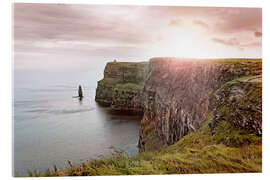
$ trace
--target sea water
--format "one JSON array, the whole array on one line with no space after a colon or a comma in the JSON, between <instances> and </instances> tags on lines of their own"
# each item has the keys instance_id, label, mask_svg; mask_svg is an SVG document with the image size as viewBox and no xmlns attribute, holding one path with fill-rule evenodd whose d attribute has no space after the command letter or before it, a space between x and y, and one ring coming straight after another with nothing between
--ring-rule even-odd
<instances>
[{"instance_id":1,"label":"sea water","mask_svg":"<svg viewBox=\"0 0 270 180\"><path fill-rule=\"evenodd\" d=\"M70 75L63 73L59 76L50 74L36 72L26 73L15 73L13 96L13 175L27 175L27 169L32 170L43 171L49 168L52 170L54 164L59 168L64 168L67 164L67 160L70 160L74 165L84 161L98 158L101 156L110 156L113 151L112 146L131 155L138 154L139 125L141 117L127 114L112 112L109 108L103 107L96 103L94 99L97 82L103 76L95 76L95 73L81 75L84 80L78 81L80 75ZM76 96L79 83L82 85L84 97L81 101L73 96Z\"/></svg>"}]
</instances>

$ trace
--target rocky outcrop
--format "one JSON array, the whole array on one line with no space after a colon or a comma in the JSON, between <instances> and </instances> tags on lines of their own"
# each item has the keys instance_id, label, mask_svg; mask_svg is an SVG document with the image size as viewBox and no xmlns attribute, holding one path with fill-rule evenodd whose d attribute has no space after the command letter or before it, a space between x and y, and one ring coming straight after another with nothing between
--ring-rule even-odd
<instances>
[{"instance_id":1,"label":"rocky outcrop","mask_svg":"<svg viewBox=\"0 0 270 180\"><path fill-rule=\"evenodd\" d=\"M148 72L148 62L140 62L136 63L128 62L109 62L106 66L104 72L104 78L98 82L98 85L96 91L96 95L95 100L98 102L111 107L113 110L122 111L128 111L138 113L142 113L143 111L142 89L143 89L146 76Z\"/></svg>"},{"instance_id":2,"label":"rocky outcrop","mask_svg":"<svg viewBox=\"0 0 270 180\"><path fill-rule=\"evenodd\" d=\"M166 58L153 58L147 63L128 63L112 62L107 64L104 73L104 79L98 82L98 86L96 92L96 101L108 105L114 110L138 112L143 112L143 117L141 121L139 144L140 152L145 151L160 150L167 146L175 143L184 136L200 128L208 116L209 112L213 112L214 116L214 120L209 124L213 132L220 121L225 118L232 122L234 126L259 135L261 134L261 92L250 84L254 84L253 80L237 83L232 86L225 86L226 83L241 77L248 77L261 75L262 67L262 61L254 59L229 59L205 60ZM236 110L232 113L222 114L222 109L226 109L226 107L234 107ZM249 89L253 87L253 95Z\"/></svg>"},{"instance_id":3,"label":"rocky outcrop","mask_svg":"<svg viewBox=\"0 0 270 180\"><path fill-rule=\"evenodd\" d=\"M235 128L240 130L244 130L250 133L258 135L262 135L262 75L253 76L236 79L232 81L226 83L218 90L215 93L212 97L213 114L213 118L209 125L213 135L215 132L217 127L221 121L227 121L231 123Z\"/></svg>"},{"instance_id":4,"label":"rocky outcrop","mask_svg":"<svg viewBox=\"0 0 270 180\"><path fill-rule=\"evenodd\" d=\"M211 96L225 83L236 78L244 76L257 75L261 73L261 61L257 60L231 59L233 60L192 60L160 58L155 58L150 60L149 75L149 79L146 81L143 93L144 95L144 115L141 124L139 145L140 151L161 150L162 148L175 143L184 136L200 128L203 123L206 119L208 112L212 110L211 103Z\"/></svg>"}]
</instances>

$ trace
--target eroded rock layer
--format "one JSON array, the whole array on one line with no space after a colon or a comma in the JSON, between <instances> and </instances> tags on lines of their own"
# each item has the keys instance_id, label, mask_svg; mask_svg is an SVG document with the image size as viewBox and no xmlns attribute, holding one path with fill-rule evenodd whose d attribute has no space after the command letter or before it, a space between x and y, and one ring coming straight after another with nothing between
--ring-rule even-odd
<instances>
[{"instance_id":1,"label":"eroded rock layer","mask_svg":"<svg viewBox=\"0 0 270 180\"><path fill-rule=\"evenodd\" d=\"M98 85L96 91L96 95L95 100L98 102L111 107L113 110L124 111L128 111L138 113L142 113L143 109L142 90L144 86L145 77L148 72L148 62L140 62L136 63L128 62L111 62L106 65L104 72L104 78L98 82Z\"/></svg>"},{"instance_id":2,"label":"eroded rock layer","mask_svg":"<svg viewBox=\"0 0 270 180\"><path fill-rule=\"evenodd\" d=\"M221 87L225 83L236 78L244 76L249 76L261 74L261 60L255 60L234 59L228 60L189 60L179 59L155 58L150 60L149 69L149 79L146 81L143 93L144 95L144 115L141 122L139 146L140 151L159 150L166 146L173 144L187 134L200 128L203 123L204 122L209 111L212 111L214 107L210 106L211 97L215 91Z\"/></svg>"},{"instance_id":3,"label":"eroded rock layer","mask_svg":"<svg viewBox=\"0 0 270 180\"><path fill-rule=\"evenodd\" d=\"M213 134L215 133L216 129L220 122L224 121L228 121L236 128L240 130L244 130L250 133L258 135L262 135L262 75L256 76L250 76L232 80L232 81L225 83L220 89L216 91L212 97L213 115L213 119L209 125Z\"/></svg>"}]
</instances>

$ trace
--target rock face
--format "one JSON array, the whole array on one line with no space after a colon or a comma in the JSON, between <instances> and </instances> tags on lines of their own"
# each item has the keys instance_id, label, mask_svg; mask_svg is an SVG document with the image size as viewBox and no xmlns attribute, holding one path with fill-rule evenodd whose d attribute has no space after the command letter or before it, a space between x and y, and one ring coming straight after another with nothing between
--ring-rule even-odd
<instances>
[{"instance_id":1,"label":"rock face","mask_svg":"<svg viewBox=\"0 0 270 180\"><path fill-rule=\"evenodd\" d=\"M113 110L124 111L128 111L138 113L143 113L143 108L142 91L147 73L148 73L148 62L131 63L133 62L111 62L106 65L104 72L104 78L98 82L98 85L96 91L96 95L95 100L98 102L111 107Z\"/></svg>"},{"instance_id":2,"label":"rock face","mask_svg":"<svg viewBox=\"0 0 270 180\"><path fill-rule=\"evenodd\" d=\"M150 60L149 69L149 79L146 81L143 93L144 95L144 115L141 122L139 146L140 151L159 150L166 146L173 144L187 134L200 128L202 124L205 120L209 110L212 110L210 106L211 95L226 82L242 76L247 76L260 74L261 68L261 62L257 61L247 60L185 60L155 58Z\"/></svg>"},{"instance_id":3,"label":"rock face","mask_svg":"<svg viewBox=\"0 0 270 180\"><path fill-rule=\"evenodd\" d=\"M244 130L250 133L258 135L262 135L262 76L255 76L247 77L236 79L225 84L218 90L217 90L212 98L213 114L214 116L212 121L209 125L213 135L215 132L216 128L220 122L224 120L229 121L236 128L240 130Z\"/></svg>"},{"instance_id":4,"label":"rock face","mask_svg":"<svg viewBox=\"0 0 270 180\"><path fill-rule=\"evenodd\" d=\"M227 88L222 88L226 82L245 76L255 76L261 74L262 66L261 60L230 59L208 60L199 60L167 58L153 58L147 63L108 63L104 72L104 79L98 82L96 94L96 101L109 105L112 109L139 112L143 112L143 117L141 121L139 144L140 152L145 151L160 150L165 147L175 143L184 136L200 128L205 121L209 111L214 111L215 119L210 125L214 133L215 127L218 123L220 118L224 118L225 114L220 114L222 108L229 106L237 108L239 110L225 117L234 119L232 123L240 128L246 129L257 134L261 134L261 106L257 104L261 102L259 95L249 99L245 98L251 92L237 83ZM260 91L256 89L256 95ZM249 84L252 82L247 82L244 84ZM251 110L254 114L250 113Z\"/></svg>"}]
</instances>

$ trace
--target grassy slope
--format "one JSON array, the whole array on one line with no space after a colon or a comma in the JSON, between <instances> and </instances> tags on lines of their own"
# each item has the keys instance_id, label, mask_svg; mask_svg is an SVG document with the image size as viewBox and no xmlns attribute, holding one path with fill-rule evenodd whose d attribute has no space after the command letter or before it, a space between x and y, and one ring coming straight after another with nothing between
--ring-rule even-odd
<instances>
[{"instance_id":1,"label":"grassy slope","mask_svg":"<svg viewBox=\"0 0 270 180\"><path fill-rule=\"evenodd\" d=\"M129 79L125 80L129 82L126 82L122 82L122 79L118 78L103 78L102 80L98 81L98 84L105 86L116 86L117 89L129 90L139 90L143 88L144 83L144 79L142 79L142 77L133 76L135 77L128 76L130 77L124 77ZM148 62L110 62L106 65L108 66L113 65L121 67L126 69L126 71L128 71L132 70L137 71L140 73L142 73L138 71L144 68L148 65ZM140 76L141 74L137 75ZM132 81L130 82L128 81ZM139 79L136 79L137 78Z\"/></svg>"}]
</instances>

